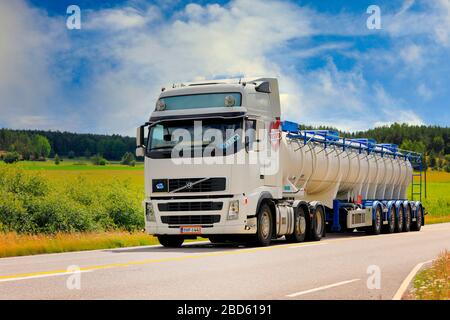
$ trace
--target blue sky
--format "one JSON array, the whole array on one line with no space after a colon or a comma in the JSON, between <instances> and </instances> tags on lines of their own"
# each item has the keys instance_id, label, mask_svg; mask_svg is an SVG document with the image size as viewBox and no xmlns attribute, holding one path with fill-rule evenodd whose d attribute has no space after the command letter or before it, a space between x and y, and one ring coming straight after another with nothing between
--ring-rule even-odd
<instances>
[{"instance_id":1,"label":"blue sky","mask_svg":"<svg viewBox=\"0 0 450 320\"><path fill-rule=\"evenodd\" d=\"M450 126L450 0L422 1L415 0L395 1L255 1L245 0L223 1L170 1L120 0L111 1L65 0L20 0L14 1L0 0L0 127L63 130L80 132L133 134L135 128L147 119L161 86L171 83L211 78L249 76L277 76L280 81L283 118L311 125L331 125L344 130L361 130L394 122ZM66 9L71 3L81 7L81 30L67 30L66 25ZM381 9L381 30L370 30L366 27L367 9L372 3Z\"/></svg>"}]
</instances>

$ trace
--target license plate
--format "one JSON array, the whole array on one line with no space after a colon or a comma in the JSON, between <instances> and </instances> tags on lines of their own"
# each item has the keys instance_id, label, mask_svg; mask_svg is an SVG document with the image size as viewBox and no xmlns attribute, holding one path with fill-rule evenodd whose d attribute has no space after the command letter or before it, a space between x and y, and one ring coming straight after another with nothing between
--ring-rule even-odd
<instances>
[{"instance_id":1,"label":"license plate","mask_svg":"<svg viewBox=\"0 0 450 320\"><path fill-rule=\"evenodd\" d=\"M201 234L202 229L201 226L181 226L180 229L180 234Z\"/></svg>"}]
</instances>

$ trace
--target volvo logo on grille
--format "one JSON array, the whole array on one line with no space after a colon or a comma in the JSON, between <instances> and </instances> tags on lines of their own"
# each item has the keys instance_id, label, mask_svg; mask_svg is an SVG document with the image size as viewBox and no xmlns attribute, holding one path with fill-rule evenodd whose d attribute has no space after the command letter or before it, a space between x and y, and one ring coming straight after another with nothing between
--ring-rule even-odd
<instances>
[{"instance_id":1,"label":"volvo logo on grille","mask_svg":"<svg viewBox=\"0 0 450 320\"><path fill-rule=\"evenodd\" d=\"M193 183L191 182L186 183L186 187L185 185L186 189L192 189L193 185Z\"/></svg>"}]
</instances>

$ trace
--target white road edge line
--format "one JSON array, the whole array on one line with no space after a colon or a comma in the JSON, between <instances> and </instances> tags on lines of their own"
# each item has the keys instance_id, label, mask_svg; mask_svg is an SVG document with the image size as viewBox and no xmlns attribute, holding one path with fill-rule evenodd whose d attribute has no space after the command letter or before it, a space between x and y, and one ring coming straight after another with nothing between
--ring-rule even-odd
<instances>
[{"instance_id":1,"label":"white road edge line","mask_svg":"<svg viewBox=\"0 0 450 320\"><path fill-rule=\"evenodd\" d=\"M71 275L75 274L92 272L95 270L82 270L84 271L72 272L65 272L50 274L40 275L30 276L20 277L14 278L0 279L0 283L3 282L8 282L24 280L42 278L53 277L58 276Z\"/></svg>"},{"instance_id":2,"label":"white road edge line","mask_svg":"<svg viewBox=\"0 0 450 320\"><path fill-rule=\"evenodd\" d=\"M414 277L422 267L424 265L432 262L434 260L427 260L429 261L422 262L417 264L403 281L399 288L393 297L392 300L401 300L404 294L405 293Z\"/></svg>"},{"instance_id":3,"label":"white road edge line","mask_svg":"<svg viewBox=\"0 0 450 320\"><path fill-rule=\"evenodd\" d=\"M350 280L344 281L316 288L304 291L298 292L291 294L287 295L287 297L296 297L298 296L307 294L323 290L339 286L354 282L359 281L361 280L359 279L352 279Z\"/></svg>"}]
</instances>

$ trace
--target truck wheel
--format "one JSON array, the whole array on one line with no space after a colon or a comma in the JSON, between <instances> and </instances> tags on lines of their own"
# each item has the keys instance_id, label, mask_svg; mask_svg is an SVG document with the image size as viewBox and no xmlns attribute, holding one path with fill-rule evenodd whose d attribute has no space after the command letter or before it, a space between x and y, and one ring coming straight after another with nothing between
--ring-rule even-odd
<instances>
[{"instance_id":1,"label":"truck wheel","mask_svg":"<svg viewBox=\"0 0 450 320\"><path fill-rule=\"evenodd\" d=\"M256 237L255 241L257 246L266 246L270 245L272 237L273 229L272 219L272 215L270 207L266 203L262 204L258 213L257 220L257 228Z\"/></svg>"},{"instance_id":2,"label":"truck wheel","mask_svg":"<svg viewBox=\"0 0 450 320\"><path fill-rule=\"evenodd\" d=\"M413 221L412 224L412 231L420 231L422 226L422 220L423 214L422 216L423 210L424 209L420 206L417 213L416 221Z\"/></svg>"},{"instance_id":3,"label":"truck wheel","mask_svg":"<svg viewBox=\"0 0 450 320\"><path fill-rule=\"evenodd\" d=\"M306 232L306 219L305 214L303 208L299 207L298 207L294 214L294 230L293 234L287 235L285 236L287 241L295 243L302 242L305 240Z\"/></svg>"},{"instance_id":4,"label":"truck wheel","mask_svg":"<svg viewBox=\"0 0 450 320\"><path fill-rule=\"evenodd\" d=\"M319 241L324 233L325 223L325 217L323 209L320 205L314 210L313 215L313 216L311 220L311 224L310 235L307 240L314 241Z\"/></svg>"},{"instance_id":5,"label":"truck wheel","mask_svg":"<svg viewBox=\"0 0 450 320\"><path fill-rule=\"evenodd\" d=\"M370 227L369 228L369 233L373 235L377 235L380 234L381 230L382 222L382 216L381 209L378 205L375 211L375 216L372 222L372 226Z\"/></svg>"},{"instance_id":6,"label":"truck wheel","mask_svg":"<svg viewBox=\"0 0 450 320\"><path fill-rule=\"evenodd\" d=\"M398 232L402 232L403 228L404 219L403 206L400 206L398 210L399 210L398 217L394 218L396 219L395 228L395 232L400 233Z\"/></svg>"},{"instance_id":7,"label":"truck wheel","mask_svg":"<svg viewBox=\"0 0 450 320\"><path fill-rule=\"evenodd\" d=\"M408 232L410 231L411 223L411 210L409 205L408 204L405 208L404 218L403 229L404 232Z\"/></svg>"},{"instance_id":8,"label":"truck wheel","mask_svg":"<svg viewBox=\"0 0 450 320\"><path fill-rule=\"evenodd\" d=\"M393 233L395 229L395 220L396 220L395 216L395 212L392 212L392 208L391 211L390 218L388 220L388 224L384 226L383 230L385 234L386 233Z\"/></svg>"},{"instance_id":9,"label":"truck wheel","mask_svg":"<svg viewBox=\"0 0 450 320\"><path fill-rule=\"evenodd\" d=\"M173 235L175 236L167 235L162 235L157 237L161 245L165 246L163 247L176 248L180 248L184 241L184 238L179 236Z\"/></svg>"}]
</instances>

